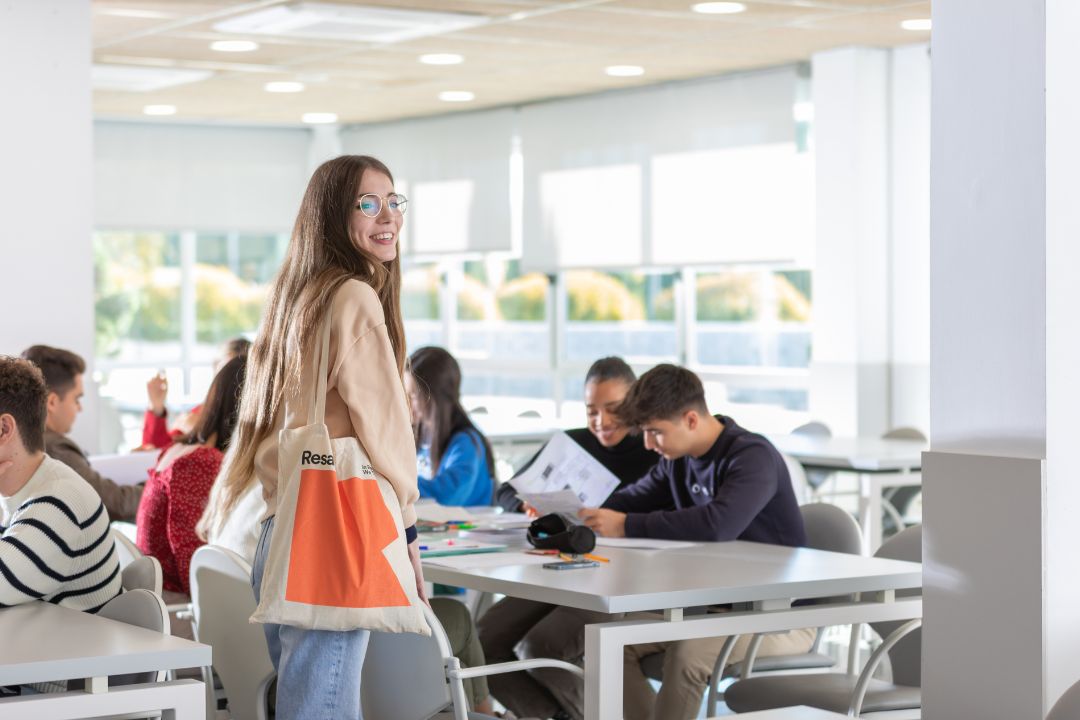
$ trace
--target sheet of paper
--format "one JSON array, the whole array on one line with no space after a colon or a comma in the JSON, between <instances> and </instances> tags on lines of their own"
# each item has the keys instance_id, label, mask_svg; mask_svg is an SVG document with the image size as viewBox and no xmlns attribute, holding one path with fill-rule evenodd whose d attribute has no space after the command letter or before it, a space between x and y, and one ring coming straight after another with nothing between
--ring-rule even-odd
<instances>
[{"instance_id":1,"label":"sheet of paper","mask_svg":"<svg viewBox=\"0 0 1080 720\"><path fill-rule=\"evenodd\" d=\"M655 549L671 549L691 547L696 543L685 541L668 540L662 539L636 538L619 538L603 537L597 536L597 546L624 548Z\"/></svg>"},{"instance_id":2,"label":"sheet of paper","mask_svg":"<svg viewBox=\"0 0 1080 720\"><path fill-rule=\"evenodd\" d=\"M548 555L534 555L521 552L500 552L494 553L432 557L423 559L424 564L438 565L458 569L476 569L505 566L526 565L537 565L549 562L557 561L558 558Z\"/></svg>"},{"instance_id":3,"label":"sheet of paper","mask_svg":"<svg viewBox=\"0 0 1080 720\"><path fill-rule=\"evenodd\" d=\"M599 507L619 485L619 479L569 437L566 433L560 432L553 436L528 468L509 481L524 501L526 495L547 494L563 491L571 493L577 497L578 503L574 510L580 507ZM533 505L539 510L544 511L537 505Z\"/></svg>"},{"instance_id":4,"label":"sheet of paper","mask_svg":"<svg viewBox=\"0 0 1080 720\"><path fill-rule=\"evenodd\" d=\"M561 514L577 522L577 512L585 506L577 494L570 490L559 490L551 492L529 493L519 493L519 497L523 502L527 503L537 509L541 516L553 513Z\"/></svg>"},{"instance_id":5,"label":"sheet of paper","mask_svg":"<svg viewBox=\"0 0 1080 720\"><path fill-rule=\"evenodd\" d=\"M451 521L464 521L471 522L474 516L471 512L460 506L444 506L434 502L419 502L415 504L418 519L439 523L445 523Z\"/></svg>"},{"instance_id":6,"label":"sheet of paper","mask_svg":"<svg viewBox=\"0 0 1080 720\"><path fill-rule=\"evenodd\" d=\"M121 485L134 485L148 480L148 470L153 467L161 451L153 451L138 451L130 453L120 454L95 455L88 458L90 465L100 474Z\"/></svg>"}]
</instances>

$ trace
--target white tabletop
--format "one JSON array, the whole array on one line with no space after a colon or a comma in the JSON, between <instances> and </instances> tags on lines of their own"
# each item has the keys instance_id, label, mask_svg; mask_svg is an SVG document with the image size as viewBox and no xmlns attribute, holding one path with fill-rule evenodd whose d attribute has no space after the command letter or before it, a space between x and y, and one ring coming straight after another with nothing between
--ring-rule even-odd
<instances>
[{"instance_id":1,"label":"white tabletop","mask_svg":"<svg viewBox=\"0 0 1080 720\"><path fill-rule=\"evenodd\" d=\"M921 454L930 448L924 441L854 437L824 437L795 434L783 435L768 435L769 440L780 450L804 465L812 467L841 469L868 473L910 471L918 470L921 466Z\"/></svg>"},{"instance_id":2,"label":"white tabletop","mask_svg":"<svg viewBox=\"0 0 1080 720\"><path fill-rule=\"evenodd\" d=\"M204 666L211 665L211 650L208 646L44 602L34 602L0 610L0 686L13 685Z\"/></svg>"},{"instance_id":3,"label":"white tabletop","mask_svg":"<svg viewBox=\"0 0 1080 720\"><path fill-rule=\"evenodd\" d=\"M527 418L500 416L485 414L476 414L469 417L492 444L505 443L545 443L555 432L583 426L580 420L574 424L568 424L567 420L556 420L526 417Z\"/></svg>"},{"instance_id":4,"label":"white tabletop","mask_svg":"<svg viewBox=\"0 0 1080 720\"><path fill-rule=\"evenodd\" d=\"M815 708L804 706L799 706L755 712L738 714L736 717L740 720L839 720L847 716ZM708 720L724 720L724 717L715 717ZM729 718L734 717L730 715L725 717Z\"/></svg>"},{"instance_id":5,"label":"white tabletop","mask_svg":"<svg viewBox=\"0 0 1080 720\"><path fill-rule=\"evenodd\" d=\"M601 547L594 552L611 559L597 567L564 571L547 570L538 565L516 565L481 568L450 568L424 562L424 575L429 581L526 598L549 603L609 613L693 607L718 604L833 596L853 593L921 587L921 564L739 541L720 543L700 543L688 548L649 550Z\"/></svg>"}]
</instances>

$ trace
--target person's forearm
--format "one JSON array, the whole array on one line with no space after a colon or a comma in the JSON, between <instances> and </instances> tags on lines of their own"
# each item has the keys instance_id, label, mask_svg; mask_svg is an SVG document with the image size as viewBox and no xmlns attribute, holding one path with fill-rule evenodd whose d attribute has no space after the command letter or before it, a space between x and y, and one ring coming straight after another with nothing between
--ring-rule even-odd
<instances>
[{"instance_id":1,"label":"person's forearm","mask_svg":"<svg viewBox=\"0 0 1080 720\"><path fill-rule=\"evenodd\" d=\"M419 541L418 539L408 544L408 552L411 563L413 567L416 582L417 594L419 599L430 607L424 586L425 584L420 556Z\"/></svg>"}]
</instances>

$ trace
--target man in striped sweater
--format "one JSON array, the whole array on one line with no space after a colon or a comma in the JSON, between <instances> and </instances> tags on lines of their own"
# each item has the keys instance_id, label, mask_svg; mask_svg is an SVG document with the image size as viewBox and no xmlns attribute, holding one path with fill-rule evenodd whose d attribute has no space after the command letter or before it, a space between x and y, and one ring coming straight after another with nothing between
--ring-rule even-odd
<instances>
[{"instance_id":1,"label":"man in striped sweater","mask_svg":"<svg viewBox=\"0 0 1080 720\"><path fill-rule=\"evenodd\" d=\"M25 360L0 355L0 608L40 599L82 611L95 612L121 592L119 563L109 531L109 517L99 496L89 484L67 466L44 453L47 390L40 370Z\"/></svg>"}]
</instances>

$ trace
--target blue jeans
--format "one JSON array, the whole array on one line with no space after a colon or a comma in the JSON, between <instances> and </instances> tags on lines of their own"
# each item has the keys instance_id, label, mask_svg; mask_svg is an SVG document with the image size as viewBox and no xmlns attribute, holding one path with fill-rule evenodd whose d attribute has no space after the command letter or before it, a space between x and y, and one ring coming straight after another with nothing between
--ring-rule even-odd
<instances>
[{"instance_id":1,"label":"blue jeans","mask_svg":"<svg viewBox=\"0 0 1080 720\"><path fill-rule=\"evenodd\" d=\"M272 662L277 673L277 692L276 717L280 720L316 719L321 720L362 720L360 697L361 673L370 635L368 630L340 631L309 630L287 625L263 624ZM274 525L274 517L264 522L253 565L252 582L257 602L260 596L262 578Z\"/></svg>"}]
</instances>

